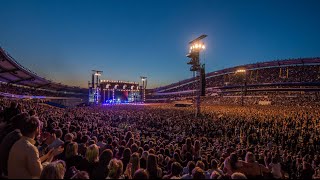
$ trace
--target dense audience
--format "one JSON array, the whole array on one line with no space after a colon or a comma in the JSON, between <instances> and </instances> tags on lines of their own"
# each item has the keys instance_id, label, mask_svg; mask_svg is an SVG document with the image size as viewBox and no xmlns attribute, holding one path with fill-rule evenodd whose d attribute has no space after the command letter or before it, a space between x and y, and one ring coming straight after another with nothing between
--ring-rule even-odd
<instances>
[{"instance_id":1,"label":"dense audience","mask_svg":"<svg viewBox=\"0 0 320 180\"><path fill-rule=\"evenodd\" d=\"M312 107L294 107L252 106L202 106L202 116L195 118L193 108L177 108L166 105L147 106L137 105L126 105L83 107L60 109L32 101L18 101L6 99L0 99L1 110L0 117L0 165L1 173L4 178L80 179L200 179L226 179L269 178L306 179L319 177L320 157L320 128L319 124L320 110Z\"/></svg>"},{"instance_id":2,"label":"dense audience","mask_svg":"<svg viewBox=\"0 0 320 180\"><path fill-rule=\"evenodd\" d=\"M56 91L38 88L39 89L23 86L18 86L14 84L8 84L1 82L0 83L0 92L5 93L7 93L17 95L37 96L59 97L83 97L88 94L79 93L79 92L60 91Z\"/></svg>"},{"instance_id":3,"label":"dense audience","mask_svg":"<svg viewBox=\"0 0 320 180\"><path fill-rule=\"evenodd\" d=\"M307 65L303 66L291 65L292 66L278 67L273 67L261 68L249 69L244 73L235 73L236 69L232 71L225 72L211 76L206 78L206 87L208 88L212 87L235 86L243 85L245 81L249 85L261 84L266 83L287 83L291 82L295 83L302 82L320 82L320 65ZM188 81L190 82L178 83L157 89L157 91L165 93L172 92L186 91L196 89L197 85L193 78Z\"/></svg>"}]
</instances>

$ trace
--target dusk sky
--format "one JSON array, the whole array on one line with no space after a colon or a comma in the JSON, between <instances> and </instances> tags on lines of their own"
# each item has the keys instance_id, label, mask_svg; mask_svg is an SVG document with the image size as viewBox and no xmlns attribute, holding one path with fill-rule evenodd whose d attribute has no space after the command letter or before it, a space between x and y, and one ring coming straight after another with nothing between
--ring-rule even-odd
<instances>
[{"instance_id":1,"label":"dusk sky","mask_svg":"<svg viewBox=\"0 0 320 180\"><path fill-rule=\"evenodd\" d=\"M92 69L104 71L102 79L138 81L141 75L148 77L148 88L162 86L188 78L192 76L187 63L188 42L202 34L208 35L205 41L207 47L203 55L202 62L206 64L206 71L209 72L238 65L279 59L320 56L320 0L309 1L255 0L248 1L236 0L201 0L150 0L146 1L136 0L93 1L73 0L0 0L0 46L25 67L48 79L70 85L86 87Z\"/></svg>"}]
</instances>

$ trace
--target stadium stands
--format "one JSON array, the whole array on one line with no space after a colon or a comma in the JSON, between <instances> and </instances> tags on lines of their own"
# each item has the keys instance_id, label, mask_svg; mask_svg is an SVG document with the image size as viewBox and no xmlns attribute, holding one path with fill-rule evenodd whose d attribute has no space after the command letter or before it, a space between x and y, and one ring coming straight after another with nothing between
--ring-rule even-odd
<instances>
[{"instance_id":1,"label":"stadium stands","mask_svg":"<svg viewBox=\"0 0 320 180\"><path fill-rule=\"evenodd\" d=\"M273 98L276 94L281 93L283 97L289 96L293 93L305 100L304 96L314 96L314 102L317 103L319 99L320 81L320 58L301 58L299 59L292 59L275 61L252 64L229 68L213 72L206 74L206 96L216 96L216 99L226 99L230 97L234 99L243 92L247 99L253 96L257 97L262 96L272 100L272 104L284 104L283 102ZM169 101L176 100L180 98L191 98L195 96L197 87L195 78L191 78L166 86L154 89L153 92L148 94L147 100L151 102L158 101ZM244 74L235 73L240 69L247 70ZM296 102L300 102L298 97ZM228 102L237 102L232 100ZM249 99L248 103L251 102Z\"/></svg>"},{"instance_id":2,"label":"stadium stands","mask_svg":"<svg viewBox=\"0 0 320 180\"><path fill-rule=\"evenodd\" d=\"M50 100L60 102L64 101L68 104L73 104L66 101L72 101L76 104L87 101L87 89L83 88L68 86L53 82L49 80L43 78L39 76L35 73L26 68L21 65L4 50L5 49L0 48L0 96L11 98L11 97L20 98L38 98Z\"/></svg>"}]
</instances>

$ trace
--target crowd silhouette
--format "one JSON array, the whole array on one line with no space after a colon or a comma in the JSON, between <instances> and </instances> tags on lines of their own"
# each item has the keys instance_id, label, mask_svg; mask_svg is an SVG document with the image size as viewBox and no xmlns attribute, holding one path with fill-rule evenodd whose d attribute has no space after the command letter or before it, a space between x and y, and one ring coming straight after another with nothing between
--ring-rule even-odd
<instances>
[{"instance_id":1,"label":"crowd silhouette","mask_svg":"<svg viewBox=\"0 0 320 180\"><path fill-rule=\"evenodd\" d=\"M247 106L243 107L226 105L202 107L203 115L195 119L193 108L177 108L167 104L150 106L128 105L81 107L63 109L53 107L34 101L20 101L1 99L1 142L0 151L1 171L4 178L83 179L105 178L110 179L193 179L198 178L207 179L270 178L302 179L311 178L318 178L320 161L319 152L320 148L319 127L320 110L309 106L302 107L270 106Z\"/></svg>"}]
</instances>

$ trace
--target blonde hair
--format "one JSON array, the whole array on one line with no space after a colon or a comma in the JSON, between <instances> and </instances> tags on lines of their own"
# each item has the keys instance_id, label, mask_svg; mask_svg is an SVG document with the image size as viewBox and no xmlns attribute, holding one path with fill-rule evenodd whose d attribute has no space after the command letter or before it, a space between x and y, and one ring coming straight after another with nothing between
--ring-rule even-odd
<instances>
[{"instance_id":1,"label":"blonde hair","mask_svg":"<svg viewBox=\"0 0 320 180\"><path fill-rule=\"evenodd\" d=\"M66 158L70 158L74 156L78 155L78 144L76 142L73 142L69 143L66 147L65 156Z\"/></svg>"},{"instance_id":2,"label":"blonde hair","mask_svg":"<svg viewBox=\"0 0 320 180\"><path fill-rule=\"evenodd\" d=\"M113 179L117 179L122 175L123 171L123 164L121 160L113 159L109 162L109 163L108 167L109 171L108 177Z\"/></svg>"},{"instance_id":3,"label":"blonde hair","mask_svg":"<svg viewBox=\"0 0 320 180\"><path fill-rule=\"evenodd\" d=\"M87 159L89 163L97 162L99 159L99 149L97 145L93 144L89 146L86 151L86 159Z\"/></svg>"},{"instance_id":4,"label":"blonde hair","mask_svg":"<svg viewBox=\"0 0 320 180\"><path fill-rule=\"evenodd\" d=\"M41 173L40 179L64 179L64 177L66 170L66 165L64 161L59 160L51 163L44 167L44 168Z\"/></svg>"}]
</instances>

